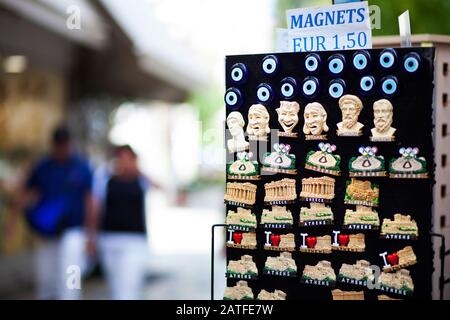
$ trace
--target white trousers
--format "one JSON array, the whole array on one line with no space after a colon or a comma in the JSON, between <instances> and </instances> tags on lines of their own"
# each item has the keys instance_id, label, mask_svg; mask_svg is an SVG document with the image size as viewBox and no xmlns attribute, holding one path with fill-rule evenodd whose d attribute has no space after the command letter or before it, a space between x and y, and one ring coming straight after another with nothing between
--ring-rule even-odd
<instances>
[{"instance_id":1,"label":"white trousers","mask_svg":"<svg viewBox=\"0 0 450 320\"><path fill-rule=\"evenodd\" d=\"M146 271L146 265L149 255L147 239L145 235L129 233L111 232L106 232L101 234L99 238L100 260L111 294L111 298L115 300L138 300L143 298L143 287Z\"/></svg>"},{"instance_id":2,"label":"white trousers","mask_svg":"<svg viewBox=\"0 0 450 320\"><path fill-rule=\"evenodd\" d=\"M87 268L87 255L85 249L86 238L84 232L81 228L72 228L67 230L57 239L45 240L41 246L35 252L35 278L38 299L56 299L73 300L81 298L81 279Z\"/></svg>"}]
</instances>

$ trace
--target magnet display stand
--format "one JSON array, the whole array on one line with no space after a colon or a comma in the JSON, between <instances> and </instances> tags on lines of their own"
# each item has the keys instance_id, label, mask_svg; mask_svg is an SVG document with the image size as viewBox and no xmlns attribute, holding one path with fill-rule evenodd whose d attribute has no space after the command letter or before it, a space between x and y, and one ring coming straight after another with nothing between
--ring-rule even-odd
<instances>
[{"instance_id":1,"label":"magnet display stand","mask_svg":"<svg viewBox=\"0 0 450 320\"><path fill-rule=\"evenodd\" d=\"M394 253L410 245L418 259L416 264L405 267L410 273L414 286L413 294L409 296L351 283L336 281L335 288L345 291L364 291L365 300L375 300L381 295L402 299L431 299L431 283L433 268L433 254L431 238L434 171L434 149L432 137L433 125L432 109L434 48L405 48L309 53L286 53L226 56L226 118L233 110L241 113L245 121L244 131L248 124L248 111L253 104L264 104L270 115L270 128L282 131L275 109L280 106L280 101L294 101L300 104L299 121L293 132L297 133L297 138L279 136L277 141L271 141L271 135L267 141L250 141L250 149L261 166L263 153L272 151L272 145L276 142L290 144L290 153L296 156L296 176L279 173L267 175L261 172L261 179L250 183L257 185L256 202L251 208L252 213L256 214L258 225L256 229L257 249L251 250L227 247L227 261L238 260L244 255L252 255L260 275L254 280L247 281L255 296L263 289L272 292L277 289L286 293L289 300L308 299L333 299L330 286L310 285L300 282L305 265L314 265L323 260L329 261L337 276L342 263L354 265L360 259L383 268L384 263L380 254L384 252ZM416 240L380 237L380 230L356 230L352 232L342 226L346 209L354 209L355 205L344 203L346 184L350 179L348 164L350 159L358 155L358 149L362 146L376 146L380 155L384 156L387 171L391 159L399 157L399 149L403 147L417 147L427 163L428 178L422 179L393 179L388 176L356 178L370 181L379 187L378 211L381 226L384 218L393 219L396 213L408 215L417 223L419 234ZM296 179L297 201L285 205L295 219L291 230L273 229L278 234L294 233L295 237L295 251L291 252L298 269L296 278L267 275L263 273L266 258L278 256L281 252L264 250L266 239L265 230L260 225L262 210L272 208L264 202L264 184L285 178ZM336 146L336 152L341 158L341 175L334 176L305 169L305 160L309 151L317 149L318 141L308 140L302 130L304 123L303 112L307 103L318 102L326 109L328 127L327 142ZM300 226L299 221L300 208L308 205L300 200L303 178L317 177L328 176L335 178L335 196L329 204L334 214L333 224ZM301 252L302 239L301 233L317 236L330 235L333 239L333 230L348 234L364 233L365 239L365 252L333 250L330 254ZM336 135L337 124L343 120L338 102L340 97L346 94L356 95L362 102L363 106L358 121L364 125L360 136L345 137ZM392 103L394 111L392 127L396 128L395 141L370 141L371 130L374 126L373 103L381 99L387 99ZM235 286L238 280L227 278L227 287ZM236 160L236 153L228 153L227 162ZM237 206L226 204L226 211L236 211ZM226 140L231 137L226 129Z\"/></svg>"}]
</instances>

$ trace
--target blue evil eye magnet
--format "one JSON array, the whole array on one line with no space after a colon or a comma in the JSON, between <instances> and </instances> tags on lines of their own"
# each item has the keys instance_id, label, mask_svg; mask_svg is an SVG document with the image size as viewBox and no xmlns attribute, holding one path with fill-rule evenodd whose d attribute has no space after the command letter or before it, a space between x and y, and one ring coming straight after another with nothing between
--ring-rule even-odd
<instances>
[{"instance_id":1,"label":"blue evil eye magnet","mask_svg":"<svg viewBox=\"0 0 450 320\"><path fill-rule=\"evenodd\" d=\"M236 109L240 108L243 102L243 98L241 93L239 89L232 87L227 90L224 97L225 102L228 108L235 110Z\"/></svg>"},{"instance_id":2,"label":"blue evil eye magnet","mask_svg":"<svg viewBox=\"0 0 450 320\"><path fill-rule=\"evenodd\" d=\"M279 67L279 61L277 57L273 55L269 55L265 57L264 57L262 61L262 71L267 75L272 75L276 73Z\"/></svg>"},{"instance_id":3,"label":"blue evil eye magnet","mask_svg":"<svg viewBox=\"0 0 450 320\"><path fill-rule=\"evenodd\" d=\"M396 77L394 76L387 76L381 79L381 91L384 96L388 97L392 96L396 94L398 90L398 81Z\"/></svg>"},{"instance_id":4,"label":"blue evil eye magnet","mask_svg":"<svg viewBox=\"0 0 450 320\"><path fill-rule=\"evenodd\" d=\"M304 96L308 98L312 98L316 96L318 94L319 90L319 82L317 78L315 77L310 76L310 77L305 78L302 84L302 92Z\"/></svg>"},{"instance_id":5,"label":"blue evil eye magnet","mask_svg":"<svg viewBox=\"0 0 450 320\"><path fill-rule=\"evenodd\" d=\"M328 90L330 96L333 98L337 99L341 97L344 93L346 89L346 85L344 80L340 79L335 79L330 82Z\"/></svg>"},{"instance_id":6,"label":"blue evil eye magnet","mask_svg":"<svg viewBox=\"0 0 450 320\"><path fill-rule=\"evenodd\" d=\"M285 77L281 82L280 92L282 97L289 100L289 99L293 99L296 95L298 91L298 88L297 83L295 79L291 77Z\"/></svg>"},{"instance_id":7,"label":"blue evil eye magnet","mask_svg":"<svg viewBox=\"0 0 450 320\"><path fill-rule=\"evenodd\" d=\"M257 101L261 103L269 103L273 100L274 96L274 92L271 86L265 83L261 83L256 89L256 93Z\"/></svg>"},{"instance_id":8,"label":"blue evil eye magnet","mask_svg":"<svg viewBox=\"0 0 450 320\"><path fill-rule=\"evenodd\" d=\"M421 63L421 59L420 55L415 52L412 52L405 55L403 61L403 66L405 71L409 73L414 73L418 71L420 67Z\"/></svg>"},{"instance_id":9,"label":"blue evil eye magnet","mask_svg":"<svg viewBox=\"0 0 450 320\"><path fill-rule=\"evenodd\" d=\"M386 49L384 49L380 54L379 59L379 63L382 68L387 69L393 68L395 64L397 59L397 55L395 50L390 48Z\"/></svg>"},{"instance_id":10,"label":"blue evil eye magnet","mask_svg":"<svg viewBox=\"0 0 450 320\"><path fill-rule=\"evenodd\" d=\"M248 71L246 66L244 64L240 63L237 63L232 66L230 74L231 81L237 84L245 83L247 79L248 75Z\"/></svg>"},{"instance_id":11,"label":"blue evil eye magnet","mask_svg":"<svg viewBox=\"0 0 450 320\"><path fill-rule=\"evenodd\" d=\"M331 74L335 75L339 75L343 73L344 72L346 63L345 58L342 54L334 54L328 58L328 69Z\"/></svg>"},{"instance_id":12,"label":"blue evil eye magnet","mask_svg":"<svg viewBox=\"0 0 450 320\"><path fill-rule=\"evenodd\" d=\"M311 53L307 55L305 59L305 68L307 72L311 73L315 73L319 71L321 64L321 59L319 55L315 53Z\"/></svg>"},{"instance_id":13,"label":"blue evil eye magnet","mask_svg":"<svg viewBox=\"0 0 450 320\"><path fill-rule=\"evenodd\" d=\"M363 71L367 70L370 66L371 62L371 58L370 54L366 51L357 51L353 56L353 58L352 63L355 70L359 71Z\"/></svg>"},{"instance_id":14,"label":"blue evil eye magnet","mask_svg":"<svg viewBox=\"0 0 450 320\"><path fill-rule=\"evenodd\" d=\"M375 88L375 78L372 76L365 76L361 78L360 83L360 89L362 93L366 95L371 94L374 92Z\"/></svg>"}]
</instances>

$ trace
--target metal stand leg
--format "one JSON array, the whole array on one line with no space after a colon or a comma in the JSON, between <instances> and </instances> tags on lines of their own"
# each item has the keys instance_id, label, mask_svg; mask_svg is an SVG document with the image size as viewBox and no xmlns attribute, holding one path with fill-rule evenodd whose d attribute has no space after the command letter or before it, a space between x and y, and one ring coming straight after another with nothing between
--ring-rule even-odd
<instances>
[{"instance_id":1,"label":"metal stand leg","mask_svg":"<svg viewBox=\"0 0 450 320\"><path fill-rule=\"evenodd\" d=\"M214 256L215 232L215 228L218 227L227 227L227 225L225 224L213 224L211 230L211 300L214 300Z\"/></svg>"}]
</instances>

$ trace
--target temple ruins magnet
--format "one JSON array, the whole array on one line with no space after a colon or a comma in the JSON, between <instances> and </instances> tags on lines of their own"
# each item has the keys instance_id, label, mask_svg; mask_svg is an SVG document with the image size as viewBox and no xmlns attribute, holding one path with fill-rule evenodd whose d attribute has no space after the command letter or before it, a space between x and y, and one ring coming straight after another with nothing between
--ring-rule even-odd
<instances>
[{"instance_id":1,"label":"temple ruins magnet","mask_svg":"<svg viewBox=\"0 0 450 320\"><path fill-rule=\"evenodd\" d=\"M246 281L241 280L237 282L236 286L232 287L226 287L224 291L224 300L252 300L254 299L254 295L252 290L248 285L247 281Z\"/></svg>"},{"instance_id":2,"label":"temple ruins magnet","mask_svg":"<svg viewBox=\"0 0 450 320\"><path fill-rule=\"evenodd\" d=\"M401 269L393 273L382 272L379 278L380 286L380 290L389 293L398 294L396 295L412 296L414 291L414 286L412 278L411 278L409 270L405 269Z\"/></svg>"},{"instance_id":3,"label":"temple ruins magnet","mask_svg":"<svg viewBox=\"0 0 450 320\"><path fill-rule=\"evenodd\" d=\"M354 230L375 230L379 229L380 223L379 215L372 207L357 205L355 210L346 209L344 217L343 229Z\"/></svg>"},{"instance_id":4,"label":"temple ruins magnet","mask_svg":"<svg viewBox=\"0 0 450 320\"><path fill-rule=\"evenodd\" d=\"M280 290L274 290L274 292L269 292L263 289L258 295L257 298L257 300L262 300L266 301L273 300L286 300L287 294L284 292Z\"/></svg>"},{"instance_id":5,"label":"temple ruins magnet","mask_svg":"<svg viewBox=\"0 0 450 320\"><path fill-rule=\"evenodd\" d=\"M330 261L323 260L318 262L315 266L310 265L306 265L303 272L301 279L301 283L313 285L325 286L330 287L334 287L336 282L336 276L333 268L332 267Z\"/></svg>"},{"instance_id":6,"label":"temple ruins magnet","mask_svg":"<svg viewBox=\"0 0 450 320\"><path fill-rule=\"evenodd\" d=\"M333 300L365 300L364 295L364 291L343 291L339 289L334 289L333 291L332 289L332 294Z\"/></svg>"},{"instance_id":7,"label":"temple ruins magnet","mask_svg":"<svg viewBox=\"0 0 450 320\"><path fill-rule=\"evenodd\" d=\"M321 177L302 178L302 189L300 194L300 198L302 201L315 202L331 202L335 195L334 190L335 183L335 179L325 176Z\"/></svg>"},{"instance_id":8,"label":"temple ruins magnet","mask_svg":"<svg viewBox=\"0 0 450 320\"><path fill-rule=\"evenodd\" d=\"M254 205L256 200L256 194L257 186L250 183L246 183L228 182L226 185L226 193L224 197L225 202L232 205L243 206L248 206L250 207Z\"/></svg>"},{"instance_id":9,"label":"temple ruins magnet","mask_svg":"<svg viewBox=\"0 0 450 320\"><path fill-rule=\"evenodd\" d=\"M233 279L241 279L252 280L257 278L258 274L258 270L252 256L248 255L243 255L240 260L230 260L228 263L226 274L228 278Z\"/></svg>"},{"instance_id":10,"label":"temple ruins magnet","mask_svg":"<svg viewBox=\"0 0 450 320\"><path fill-rule=\"evenodd\" d=\"M226 219L226 223L229 229L240 231L250 231L256 229L257 225L256 215L252 213L250 209L245 209L241 207L237 207L237 211L228 210Z\"/></svg>"},{"instance_id":11,"label":"temple ruins magnet","mask_svg":"<svg viewBox=\"0 0 450 320\"><path fill-rule=\"evenodd\" d=\"M352 178L351 181L347 181L347 184L345 196L344 203L349 204L361 205L366 206L378 206L379 202L379 188L377 184L373 184L369 181L363 181Z\"/></svg>"},{"instance_id":12,"label":"temple ruins magnet","mask_svg":"<svg viewBox=\"0 0 450 320\"><path fill-rule=\"evenodd\" d=\"M263 274L276 276L291 277L297 277L297 267L295 261L292 257L292 253L288 252L281 252L278 257L267 257L263 271Z\"/></svg>"},{"instance_id":13,"label":"temple ruins magnet","mask_svg":"<svg viewBox=\"0 0 450 320\"><path fill-rule=\"evenodd\" d=\"M257 161L252 161L250 160L254 153L248 152L237 152L237 161L227 163L227 178L233 180L260 180L259 169L259 165Z\"/></svg>"},{"instance_id":14,"label":"temple ruins magnet","mask_svg":"<svg viewBox=\"0 0 450 320\"><path fill-rule=\"evenodd\" d=\"M329 225L333 224L334 216L332 211L330 207L325 205L325 203L309 202L310 207L301 207L300 211L299 224L301 226L314 226Z\"/></svg>"},{"instance_id":15,"label":"temple ruins magnet","mask_svg":"<svg viewBox=\"0 0 450 320\"><path fill-rule=\"evenodd\" d=\"M375 277L373 271L371 267L371 263L365 260L358 260L354 265L343 263L340 269L337 277L337 281L342 283L354 285L367 287L368 283L374 283Z\"/></svg>"},{"instance_id":16,"label":"temple ruins magnet","mask_svg":"<svg viewBox=\"0 0 450 320\"><path fill-rule=\"evenodd\" d=\"M380 237L384 239L407 240L414 240L418 238L419 232L417 224L411 217L410 215L403 215L399 213L396 213L393 220L387 218L383 219L381 230Z\"/></svg>"},{"instance_id":17,"label":"temple ruins magnet","mask_svg":"<svg viewBox=\"0 0 450 320\"><path fill-rule=\"evenodd\" d=\"M293 175L297 173L296 164L296 158L294 154L289 154L291 147L287 144L281 144L275 143L273 146L274 152L264 154L263 159L263 170L266 171L275 172Z\"/></svg>"},{"instance_id":18,"label":"temple ruins magnet","mask_svg":"<svg viewBox=\"0 0 450 320\"><path fill-rule=\"evenodd\" d=\"M417 148L410 148L412 147L405 148L401 147L399 151L401 157L392 159L389 164L389 178L424 179L428 178L428 174L426 168L426 159L422 157L416 157L420 150Z\"/></svg>"},{"instance_id":19,"label":"temple ruins magnet","mask_svg":"<svg viewBox=\"0 0 450 320\"><path fill-rule=\"evenodd\" d=\"M387 175L385 169L385 161L383 156L377 156L378 148L374 146L360 147L358 150L360 155L356 157L352 157L349 162L349 177L383 177Z\"/></svg>"},{"instance_id":20,"label":"temple ruins magnet","mask_svg":"<svg viewBox=\"0 0 450 320\"><path fill-rule=\"evenodd\" d=\"M298 137L298 133L293 131L297 124L299 120L298 114L300 110L300 107L298 103L293 101L280 101L280 107L276 109L278 116L278 121L283 129L283 132L279 131L278 134L279 137L296 138Z\"/></svg>"},{"instance_id":21,"label":"temple ruins magnet","mask_svg":"<svg viewBox=\"0 0 450 320\"><path fill-rule=\"evenodd\" d=\"M340 175L340 165L341 159L339 155L333 155L332 153L336 150L336 146L321 142L318 146L320 150L316 151L309 151L306 157L305 167L306 169L328 174L338 176Z\"/></svg>"},{"instance_id":22,"label":"temple ruins magnet","mask_svg":"<svg viewBox=\"0 0 450 320\"><path fill-rule=\"evenodd\" d=\"M283 205L289 203L294 202L297 197L296 192L296 183L295 179L284 178L284 179L267 183L264 186L265 190L265 194L264 201L266 204L277 205Z\"/></svg>"},{"instance_id":23,"label":"temple ruins magnet","mask_svg":"<svg viewBox=\"0 0 450 320\"><path fill-rule=\"evenodd\" d=\"M287 229L292 228L293 224L293 217L291 212L284 206L272 206L272 209L264 209L261 216L261 225L263 228L274 229Z\"/></svg>"}]
</instances>

